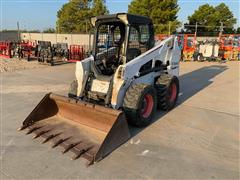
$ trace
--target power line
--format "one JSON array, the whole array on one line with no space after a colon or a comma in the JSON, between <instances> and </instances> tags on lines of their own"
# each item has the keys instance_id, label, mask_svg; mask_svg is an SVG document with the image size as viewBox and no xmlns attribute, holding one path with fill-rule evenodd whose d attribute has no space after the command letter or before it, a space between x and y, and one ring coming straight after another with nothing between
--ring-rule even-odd
<instances>
[{"instance_id":1,"label":"power line","mask_svg":"<svg viewBox=\"0 0 240 180\"><path fill-rule=\"evenodd\" d=\"M219 25L221 26L216 26L202 25L198 25L198 27L212 27L225 28L232 28L232 26L225 26ZM196 27L196 25L184 25L184 27Z\"/></svg>"},{"instance_id":2,"label":"power line","mask_svg":"<svg viewBox=\"0 0 240 180\"><path fill-rule=\"evenodd\" d=\"M231 26L222 26L224 25L217 26L203 25L201 25L197 24L197 28L202 27L209 27L224 28L234 28ZM167 24L154 24L154 26L164 26L169 27L169 23L165 23ZM196 24L194 25L181 25L184 27L192 27L196 28ZM171 24L171 27L175 26L179 26L176 24Z\"/></svg>"}]
</instances>

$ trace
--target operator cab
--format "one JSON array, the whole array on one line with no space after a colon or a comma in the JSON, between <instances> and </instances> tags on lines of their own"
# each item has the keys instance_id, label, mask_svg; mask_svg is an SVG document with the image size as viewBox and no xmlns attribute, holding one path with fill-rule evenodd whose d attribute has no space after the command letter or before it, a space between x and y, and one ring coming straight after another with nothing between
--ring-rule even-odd
<instances>
[{"instance_id":1,"label":"operator cab","mask_svg":"<svg viewBox=\"0 0 240 180\"><path fill-rule=\"evenodd\" d=\"M154 46L154 35L152 22L150 18L124 13L118 13L118 14L98 16L91 19L92 26L95 27L94 45L93 54L95 59L94 64L96 71L101 74L107 76L112 76L115 72L119 65L124 64L128 62L150 49Z\"/></svg>"}]
</instances>

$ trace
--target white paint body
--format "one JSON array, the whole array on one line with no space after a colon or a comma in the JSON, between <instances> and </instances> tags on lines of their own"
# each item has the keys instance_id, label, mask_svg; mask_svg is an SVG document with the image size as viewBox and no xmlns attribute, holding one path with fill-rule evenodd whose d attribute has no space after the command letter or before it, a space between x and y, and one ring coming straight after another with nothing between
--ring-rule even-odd
<instances>
[{"instance_id":1,"label":"white paint body","mask_svg":"<svg viewBox=\"0 0 240 180\"><path fill-rule=\"evenodd\" d=\"M218 57L219 49L219 45L207 44L203 44L205 45L200 45L199 49L199 53L202 53L203 57L207 58L208 57L213 57L211 56L216 57Z\"/></svg>"},{"instance_id":2,"label":"white paint body","mask_svg":"<svg viewBox=\"0 0 240 180\"><path fill-rule=\"evenodd\" d=\"M176 36L171 36L158 44L154 47L127 63L119 66L114 75L113 82L113 90L111 104L113 108L117 109L122 107L125 94L127 90L131 84L141 83L148 84L154 84L155 78L160 76L163 73L167 73L174 76L179 77L179 63L181 55L181 52L178 45L178 40ZM88 76L90 69L90 61L94 61L94 57L92 56L84 60L76 63L76 78L78 82L78 90L77 95L82 98L82 93L85 87ZM140 70L142 66L150 61L152 61L152 68L154 68L157 61L161 61L163 65L167 65L167 69L163 71L153 71L141 76ZM92 85L92 89L96 91L102 92L106 92L109 87L109 83L107 82L96 80L98 81L94 81L94 85Z\"/></svg>"}]
</instances>

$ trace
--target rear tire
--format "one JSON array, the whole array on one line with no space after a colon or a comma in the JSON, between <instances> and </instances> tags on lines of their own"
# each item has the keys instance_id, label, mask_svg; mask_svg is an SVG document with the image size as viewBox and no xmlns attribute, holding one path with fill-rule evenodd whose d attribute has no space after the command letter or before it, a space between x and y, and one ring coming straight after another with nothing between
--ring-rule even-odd
<instances>
[{"instance_id":1,"label":"rear tire","mask_svg":"<svg viewBox=\"0 0 240 180\"><path fill-rule=\"evenodd\" d=\"M176 76L172 76L168 74L163 74L157 79L155 87L156 87L157 91L157 108L161 110L168 111L172 109L173 109L176 104L178 98L179 90L179 81L177 77Z\"/></svg>"},{"instance_id":2,"label":"rear tire","mask_svg":"<svg viewBox=\"0 0 240 180\"><path fill-rule=\"evenodd\" d=\"M151 121L155 113L157 104L157 99L156 92L155 88L150 85L144 84L135 84L128 88L125 96L123 105L123 109L126 115L129 124L139 127L143 127L146 126L151 123Z\"/></svg>"}]
</instances>

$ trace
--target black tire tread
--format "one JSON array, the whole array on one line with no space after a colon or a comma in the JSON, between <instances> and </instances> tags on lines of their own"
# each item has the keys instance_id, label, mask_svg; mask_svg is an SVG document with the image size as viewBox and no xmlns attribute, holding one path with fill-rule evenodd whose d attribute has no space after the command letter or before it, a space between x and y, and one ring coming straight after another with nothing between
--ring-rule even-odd
<instances>
[{"instance_id":1,"label":"black tire tread","mask_svg":"<svg viewBox=\"0 0 240 180\"><path fill-rule=\"evenodd\" d=\"M167 111L172 109L174 107L170 106L169 105L167 96L168 94L168 89L173 79L173 78L177 78L173 76L168 74L162 74L157 80L155 84L155 87L157 91L157 108L161 110ZM178 86L178 90L179 92L179 88ZM177 95L178 97L178 94Z\"/></svg>"},{"instance_id":2,"label":"black tire tread","mask_svg":"<svg viewBox=\"0 0 240 180\"><path fill-rule=\"evenodd\" d=\"M131 86L130 86L125 95L124 99L123 108L127 118L129 124L139 127L143 127L149 124L149 122L147 121L145 122L140 120L138 116L139 111L138 107L143 93L147 88L150 91L154 92L155 96L154 98L156 98L155 88L150 85L144 84L135 84ZM155 109L156 105L154 105L153 115L155 113ZM156 102L156 100L153 101Z\"/></svg>"}]
</instances>

